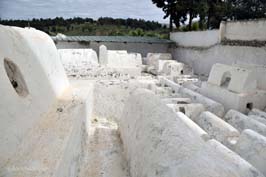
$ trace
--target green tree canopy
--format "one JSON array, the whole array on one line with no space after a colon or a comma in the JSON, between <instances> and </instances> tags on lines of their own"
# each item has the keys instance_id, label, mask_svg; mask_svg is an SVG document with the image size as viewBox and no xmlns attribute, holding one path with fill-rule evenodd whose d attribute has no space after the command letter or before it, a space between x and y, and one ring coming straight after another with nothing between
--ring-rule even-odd
<instances>
[{"instance_id":1,"label":"green tree canopy","mask_svg":"<svg viewBox=\"0 0 266 177\"><path fill-rule=\"evenodd\" d=\"M178 29L182 23L183 25L187 20L188 26L188 30L192 30L193 20L195 18L199 19L198 23L199 29L207 29L218 28L220 23L223 19L227 19L238 20L246 19L265 18L266 16L266 0L151 0L155 5L163 10L165 14L164 19L169 17L170 21L170 29L172 29L173 22Z\"/></svg>"}]
</instances>

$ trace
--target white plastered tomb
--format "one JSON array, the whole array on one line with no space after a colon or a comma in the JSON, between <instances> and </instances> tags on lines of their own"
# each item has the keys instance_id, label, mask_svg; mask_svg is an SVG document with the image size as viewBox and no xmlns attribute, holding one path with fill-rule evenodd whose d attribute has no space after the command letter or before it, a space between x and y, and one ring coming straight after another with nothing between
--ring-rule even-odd
<instances>
[{"instance_id":1,"label":"white plastered tomb","mask_svg":"<svg viewBox=\"0 0 266 177\"><path fill-rule=\"evenodd\" d=\"M158 60L172 60L173 58L171 54L172 53L148 53L146 59L145 64L150 65L155 65Z\"/></svg>"},{"instance_id":2,"label":"white plastered tomb","mask_svg":"<svg viewBox=\"0 0 266 177\"><path fill-rule=\"evenodd\" d=\"M0 87L0 94L1 98L0 105L0 153L0 163L5 161L11 154L15 152L18 145L25 136L27 132L38 119L52 107L56 100L69 86L68 80L58 56L56 48L51 38L46 34L31 28L24 29L15 27L4 26L0 25Z\"/></svg>"},{"instance_id":3,"label":"white plastered tomb","mask_svg":"<svg viewBox=\"0 0 266 177\"><path fill-rule=\"evenodd\" d=\"M83 137L84 131L89 128L90 122L85 118L89 117L92 107L86 99L91 96L92 92L91 85L87 84L85 88L77 85L70 85L53 41L48 35L40 31L30 28L21 28L4 26L0 25L0 94L1 98L0 105L0 170L0 176L73 176L77 175L79 163L78 159L81 157Z\"/></svg>"},{"instance_id":4,"label":"white plastered tomb","mask_svg":"<svg viewBox=\"0 0 266 177\"><path fill-rule=\"evenodd\" d=\"M106 46L102 45L99 48L99 61L102 66L110 67L112 68L116 68L120 67L123 68L140 67L142 64L142 59L141 54L137 53L129 53L125 50L108 50Z\"/></svg>"},{"instance_id":5,"label":"white plastered tomb","mask_svg":"<svg viewBox=\"0 0 266 177\"><path fill-rule=\"evenodd\" d=\"M234 127L240 132L244 131L246 129L250 129L255 131L261 134L262 135L266 136L266 125L247 116L235 110L229 110L226 114L224 118L224 120L225 120Z\"/></svg>"},{"instance_id":6,"label":"white plastered tomb","mask_svg":"<svg viewBox=\"0 0 266 177\"><path fill-rule=\"evenodd\" d=\"M67 73L67 75L80 75L86 72L86 70L91 70L94 68L99 66L98 58L97 55L95 51L91 49L58 49L58 54L59 52L60 59Z\"/></svg>"},{"instance_id":7,"label":"white plastered tomb","mask_svg":"<svg viewBox=\"0 0 266 177\"><path fill-rule=\"evenodd\" d=\"M154 94L146 90L137 90L130 97L126 103L120 123L121 138L124 144L125 154L130 168L130 174L132 177L143 176L165 177L174 176L188 176L192 177L196 176L213 177L213 176L228 177L232 175L242 177L253 177L257 176L264 177L261 173L238 155L227 148L215 140L210 140L202 138L204 131L183 114L174 112L160 101L158 96L157 99Z\"/></svg>"},{"instance_id":8,"label":"white plastered tomb","mask_svg":"<svg viewBox=\"0 0 266 177\"><path fill-rule=\"evenodd\" d=\"M210 112L206 111L207 112L202 112L200 116L193 120L209 134L210 138L213 138L220 142L226 146L231 148L237 141L240 135L239 131L229 124L214 114Z\"/></svg>"},{"instance_id":9,"label":"white plastered tomb","mask_svg":"<svg viewBox=\"0 0 266 177\"><path fill-rule=\"evenodd\" d=\"M215 64L212 68L207 82L203 82L202 85L201 92L208 97L220 102L225 106L225 110L234 109L244 113L246 113L253 108L263 109L266 105L266 91L264 86L265 84L263 79L262 81L260 75L262 71L257 72L255 68L240 67L234 66L230 66L222 64Z\"/></svg>"}]
</instances>

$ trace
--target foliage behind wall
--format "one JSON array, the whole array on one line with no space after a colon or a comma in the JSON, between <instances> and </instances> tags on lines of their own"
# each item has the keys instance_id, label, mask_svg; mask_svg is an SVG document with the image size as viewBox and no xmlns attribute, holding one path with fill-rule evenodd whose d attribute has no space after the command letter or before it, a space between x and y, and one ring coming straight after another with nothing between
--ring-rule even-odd
<instances>
[{"instance_id":1,"label":"foliage behind wall","mask_svg":"<svg viewBox=\"0 0 266 177\"><path fill-rule=\"evenodd\" d=\"M107 17L99 18L98 20L94 20L90 18L81 18L77 17L75 18L65 19L61 17L59 17L52 19L43 19L21 20L0 20L0 24L6 25L23 27L30 26L43 31L51 35L55 35L58 33L62 33L66 35L88 35L111 36L118 36L116 35L123 36L125 35L130 36L146 36L164 38L168 38L168 30L166 26L154 21L147 21L139 19L115 19Z\"/></svg>"},{"instance_id":2,"label":"foliage behind wall","mask_svg":"<svg viewBox=\"0 0 266 177\"><path fill-rule=\"evenodd\" d=\"M165 13L164 19L169 17L170 21L169 27L172 31L174 23L177 29L184 29L182 25L188 26L185 29L189 31L193 30L193 19L198 18L198 29L204 30L205 29L210 29L219 28L219 24L223 19L238 20L249 19L262 18L266 18L266 0L151 0L157 7L162 9ZM189 24L184 25L186 21Z\"/></svg>"}]
</instances>

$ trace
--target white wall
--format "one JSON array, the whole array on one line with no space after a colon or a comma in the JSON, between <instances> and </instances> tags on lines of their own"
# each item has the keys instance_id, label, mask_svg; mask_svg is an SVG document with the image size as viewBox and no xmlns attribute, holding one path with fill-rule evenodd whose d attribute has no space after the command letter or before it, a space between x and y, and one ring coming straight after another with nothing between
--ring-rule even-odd
<instances>
[{"instance_id":1,"label":"white wall","mask_svg":"<svg viewBox=\"0 0 266 177\"><path fill-rule=\"evenodd\" d=\"M208 47L221 42L219 41L224 39L228 40L249 41L256 40L261 41L265 41L266 39L266 20L261 19L261 20L239 21L234 21L222 22L219 30L204 31L182 32L175 32L170 34L170 39L176 42L179 46L186 47Z\"/></svg>"},{"instance_id":2,"label":"white wall","mask_svg":"<svg viewBox=\"0 0 266 177\"><path fill-rule=\"evenodd\" d=\"M249 64L262 65L266 65L266 47L255 47L239 46L219 45L214 46L208 49L184 48L177 48L173 51L173 55L175 59L191 66L196 74L201 74L208 75L210 71L213 64L218 63L226 64L230 65L235 64Z\"/></svg>"},{"instance_id":3,"label":"white wall","mask_svg":"<svg viewBox=\"0 0 266 177\"><path fill-rule=\"evenodd\" d=\"M219 30L210 31L194 32L179 32L171 34L171 39L176 42L179 47L175 48L172 48L172 53L174 58L179 61L190 65L194 70L195 74L201 74L208 75L210 71L213 64L218 63L226 64L231 65L235 63L239 64L243 64L266 65L266 47L257 47L255 42L248 42L256 40L262 42L266 42L266 20L254 20L252 21L242 21L226 22L222 22ZM226 41L233 41L234 45L226 45ZM248 46L243 46L243 42L242 44L241 41L250 45Z\"/></svg>"},{"instance_id":4,"label":"white wall","mask_svg":"<svg viewBox=\"0 0 266 177\"><path fill-rule=\"evenodd\" d=\"M50 109L55 102L57 97L59 97L69 85L65 72L59 58L56 47L50 37L45 33L32 29L25 29L13 27L9 27L0 25L0 96L1 98L0 105L0 166L18 149L16 149L28 131L33 125L38 120ZM4 65L4 59L6 58L13 62L21 72L21 76L24 80L29 94L22 96L18 95L11 83L6 72Z\"/></svg>"},{"instance_id":5,"label":"white wall","mask_svg":"<svg viewBox=\"0 0 266 177\"><path fill-rule=\"evenodd\" d=\"M218 43L219 43L219 30L213 30L211 31L206 31L188 32L175 32L170 34L170 39L176 42L178 46L187 47L209 47Z\"/></svg>"},{"instance_id":6,"label":"white wall","mask_svg":"<svg viewBox=\"0 0 266 177\"><path fill-rule=\"evenodd\" d=\"M265 41L266 39L266 20L260 19L262 20L239 21L227 22L226 22L223 24L225 29L224 30L224 37L229 40L241 40L248 41L252 40Z\"/></svg>"}]
</instances>

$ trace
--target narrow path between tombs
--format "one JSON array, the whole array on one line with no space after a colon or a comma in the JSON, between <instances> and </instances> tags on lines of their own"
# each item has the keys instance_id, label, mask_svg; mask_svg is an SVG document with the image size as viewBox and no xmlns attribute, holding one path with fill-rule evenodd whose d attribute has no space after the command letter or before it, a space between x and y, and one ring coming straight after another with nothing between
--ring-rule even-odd
<instances>
[{"instance_id":1,"label":"narrow path between tombs","mask_svg":"<svg viewBox=\"0 0 266 177\"><path fill-rule=\"evenodd\" d=\"M129 177L127 163L123 156L122 151L122 143L119 134L117 124L106 119L100 118L94 118L90 127L88 144L85 150L85 155L80 171L80 177Z\"/></svg>"}]
</instances>

